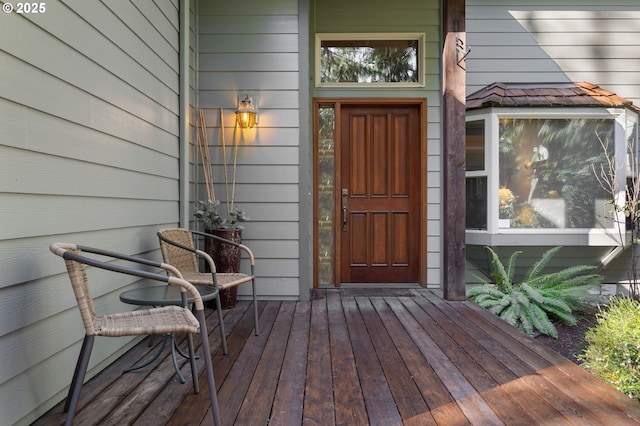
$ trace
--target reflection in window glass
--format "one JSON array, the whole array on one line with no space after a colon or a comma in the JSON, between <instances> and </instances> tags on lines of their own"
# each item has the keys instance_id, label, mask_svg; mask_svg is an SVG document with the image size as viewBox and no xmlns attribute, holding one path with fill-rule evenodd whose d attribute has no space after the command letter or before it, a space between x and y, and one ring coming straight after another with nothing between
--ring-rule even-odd
<instances>
[{"instance_id":1,"label":"reflection in window glass","mask_svg":"<svg viewBox=\"0 0 640 426\"><path fill-rule=\"evenodd\" d=\"M466 123L466 171L481 171L485 169L485 141L484 120L479 120L477 121L471 121Z\"/></svg>"},{"instance_id":2,"label":"reflection in window glass","mask_svg":"<svg viewBox=\"0 0 640 426\"><path fill-rule=\"evenodd\" d=\"M325 40L321 41L320 64L321 83L351 83L418 82L418 40Z\"/></svg>"},{"instance_id":3,"label":"reflection in window glass","mask_svg":"<svg viewBox=\"0 0 640 426\"><path fill-rule=\"evenodd\" d=\"M637 194L636 184L638 181L639 166L638 161L640 161L639 152L638 115L629 113L627 117L626 132L626 187L627 201L634 198L634 194ZM627 215L625 224L628 230L632 229L632 220L631 215Z\"/></svg>"},{"instance_id":4,"label":"reflection in window glass","mask_svg":"<svg viewBox=\"0 0 640 426\"><path fill-rule=\"evenodd\" d=\"M601 164L605 164L606 156L601 143L607 144L609 156L614 154L614 121L610 119L500 119L499 124L499 213L501 227L534 228L599 228L612 226L607 201L610 197L599 184L594 173L594 166L599 170Z\"/></svg>"},{"instance_id":5,"label":"reflection in window glass","mask_svg":"<svg viewBox=\"0 0 640 426\"><path fill-rule=\"evenodd\" d=\"M639 149L638 142L638 117L635 115L629 115L627 120L626 137L626 157L627 178L631 178L638 174L638 164L639 159L638 154Z\"/></svg>"},{"instance_id":6,"label":"reflection in window glass","mask_svg":"<svg viewBox=\"0 0 640 426\"><path fill-rule=\"evenodd\" d=\"M466 179L466 228L468 229L487 230L487 177L475 177Z\"/></svg>"},{"instance_id":7,"label":"reflection in window glass","mask_svg":"<svg viewBox=\"0 0 640 426\"><path fill-rule=\"evenodd\" d=\"M319 109L317 142L318 162L317 166L318 186L318 273L319 284L333 284L333 274L334 242L333 225L334 221L335 163L335 111L333 107L323 107Z\"/></svg>"}]
</instances>

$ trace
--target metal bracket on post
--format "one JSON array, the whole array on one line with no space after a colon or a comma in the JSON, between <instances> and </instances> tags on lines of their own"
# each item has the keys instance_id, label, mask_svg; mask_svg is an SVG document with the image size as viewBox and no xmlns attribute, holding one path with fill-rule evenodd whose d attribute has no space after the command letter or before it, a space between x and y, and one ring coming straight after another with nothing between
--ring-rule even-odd
<instances>
[{"instance_id":1,"label":"metal bracket on post","mask_svg":"<svg viewBox=\"0 0 640 426\"><path fill-rule=\"evenodd\" d=\"M471 53L471 49L465 49L465 43L461 38L456 38L456 62L457 66L458 66L464 70L466 70L466 57Z\"/></svg>"}]
</instances>

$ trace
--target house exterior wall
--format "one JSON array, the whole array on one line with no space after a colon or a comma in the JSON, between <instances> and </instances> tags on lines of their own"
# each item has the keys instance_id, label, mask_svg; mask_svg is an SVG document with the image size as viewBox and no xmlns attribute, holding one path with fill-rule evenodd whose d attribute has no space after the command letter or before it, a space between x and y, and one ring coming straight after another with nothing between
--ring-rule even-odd
<instances>
[{"instance_id":1,"label":"house exterior wall","mask_svg":"<svg viewBox=\"0 0 640 426\"><path fill-rule=\"evenodd\" d=\"M181 162L179 102L179 0L147 2L66 0L48 3L45 14L3 14L0 18L0 243L0 411L7 424L27 424L65 397L83 332L62 262L48 251L49 243L62 240L158 258L156 230L191 220L191 208L180 210ZM313 97L378 97L378 90L308 88L313 74L313 33L318 32L424 32L426 36L426 88L383 91L384 96L427 98L428 172L428 284L441 286L441 169L441 0L400 0L396 1L278 0L237 3L207 0L194 2L189 90L198 101L189 107L191 125L195 127L196 107L204 109L217 182L221 182L221 107L227 142L239 141L236 201L253 219L245 224L245 240L257 254L260 298L304 299L310 275L309 221L312 216L310 169L312 156L309 110ZM467 0L467 94L495 81L546 82L581 80L596 83L640 104L640 6L636 0ZM96 344L89 374L94 374L133 344L126 339L101 339ZM241 132L232 126L238 98L246 93L258 102L259 128ZM117 296L122 289L98 279L95 291L100 309L124 309ZM191 203L203 197L202 179L192 143L188 157ZM216 193L226 195L220 183Z\"/></svg>"},{"instance_id":2,"label":"house exterior wall","mask_svg":"<svg viewBox=\"0 0 640 426\"><path fill-rule=\"evenodd\" d=\"M389 2L362 0L354 0L347 2L335 0L316 1L313 13L314 33L425 33L424 53L425 59L424 79L425 88L375 88L371 87L345 88L315 88L312 81L313 96L317 98L425 98L427 102L427 122L425 123L427 136L427 170L422 172L427 173L427 286L432 287L440 287L442 278L441 264L442 228L441 224L442 210L441 173L442 169L441 66L441 17L440 2L436 0L402 0L394 2L391 8ZM313 44L309 52L314 58ZM312 73L315 65L312 58Z\"/></svg>"},{"instance_id":3,"label":"house exterior wall","mask_svg":"<svg viewBox=\"0 0 640 426\"><path fill-rule=\"evenodd\" d=\"M0 411L3 424L28 424L66 396L84 332L62 260L49 252L48 245L55 241L81 243L137 255L159 258L156 229L178 223L179 137L179 9L178 0L154 2L123 1L111 2L71 0L63 2L46 2L46 11L36 14L1 13L0 20L0 228ZM99 311L129 309L118 300L118 293L133 282L115 283L103 274L95 280L93 290ZM91 360L89 377L111 362L132 343L123 339L98 339Z\"/></svg>"},{"instance_id":4,"label":"house exterior wall","mask_svg":"<svg viewBox=\"0 0 640 426\"><path fill-rule=\"evenodd\" d=\"M472 53L467 57L467 95L493 82L525 82L529 83L583 81L597 84L640 105L640 16L640 4L635 0L614 0L610 1L594 0L579 1L571 0L466 0L467 28L467 44Z\"/></svg>"},{"instance_id":5,"label":"house exterior wall","mask_svg":"<svg viewBox=\"0 0 640 426\"><path fill-rule=\"evenodd\" d=\"M300 145L308 142L300 140L299 133L301 124L299 114L300 78L299 59L298 0L277 0L269 1L251 0L246 2L199 1L198 6L198 106L204 113L213 169L216 198L222 201L223 212L232 192L232 145L238 144L235 195L235 204L246 211L251 220L244 223L243 240L253 251L260 264L256 266L258 294L261 299L298 299L300 295L300 201L299 197ZM238 98L247 95L253 98L259 113L257 127L252 129L236 129L234 112L238 105ZM206 196L203 179L196 173L194 201L205 200ZM229 187L228 194L224 184L223 147L221 113L227 155ZM250 294L250 289L238 288L239 298Z\"/></svg>"},{"instance_id":6,"label":"house exterior wall","mask_svg":"<svg viewBox=\"0 0 640 426\"><path fill-rule=\"evenodd\" d=\"M640 105L640 4L635 0L614 0L605 2L600 0L575 1L569 0L466 0L467 44L471 51L466 60L467 82L467 94L473 93L489 84L496 82L543 83L573 82L586 81L600 86ZM613 247L573 247L560 251L551 267L581 264L598 265L601 260L605 260ZM628 259L624 255L600 270L608 283L627 279ZM473 258L476 266L488 267L489 262L483 246L467 246L467 259ZM526 249L519 259L523 269L539 258L544 247ZM499 247L501 257L507 258L513 250L522 247Z\"/></svg>"}]
</instances>

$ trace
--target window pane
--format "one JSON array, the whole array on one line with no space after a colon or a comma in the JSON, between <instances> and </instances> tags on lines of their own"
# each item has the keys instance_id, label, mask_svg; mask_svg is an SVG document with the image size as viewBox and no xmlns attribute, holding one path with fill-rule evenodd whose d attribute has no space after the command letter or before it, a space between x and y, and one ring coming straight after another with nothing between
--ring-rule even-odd
<instances>
[{"instance_id":1,"label":"window pane","mask_svg":"<svg viewBox=\"0 0 640 426\"><path fill-rule=\"evenodd\" d=\"M594 166L598 171L601 164L605 164L606 158L601 142L608 146L609 156L614 154L614 119L500 119L499 151L500 218L509 220L509 227L530 228L599 228L612 226L607 201L610 197L595 178Z\"/></svg>"},{"instance_id":2,"label":"window pane","mask_svg":"<svg viewBox=\"0 0 640 426\"><path fill-rule=\"evenodd\" d=\"M334 220L335 164L334 152L335 128L335 111L333 107L320 107L318 121L319 125L317 138L318 142L318 183L318 257L319 284L333 284L334 245L333 224Z\"/></svg>"},{"instance_id":3,"label":"window pane","mask_svg":"<svg viewBox=\"0 0 640 426\"><path fill-rule=\"evenodd\" d=\"M474 229L487 230L487 177L466 178L466 229Z\"/></svg>"},{"instance_id":4,"label":"window pane","mask_svg":"<svg viewBox=\"0 0 640 426\"><path fill-rule=\"evenodd\" d=\"M635 114L627 113L626 138L626 150L627 148L626 157L627 178L631 178L637 174L639 157L638 156L639 147L638 140L638 116Z\"/></svg>"},{"instance_id":5,"label":"window pane","mask_svg":"<svg viewBox=\"0 0 640 426\"><path fill-rule=\"evenodd\" d=\"M375 83L398 82L418 82L419 71L418 66L418 40L321 40L320 65L321 83Z\"/></svg>"},{"instance_id":6,"label":"window pane","mask_svg":"<svg viewBox=\"0 0 640 426\"><path fill-rule=\"evenodd\" d=\"M484 120L479 120L477 121L471 121L466 123L466 171L481 171L485 169L485 143Z\"/></svg>"}]
</instances>

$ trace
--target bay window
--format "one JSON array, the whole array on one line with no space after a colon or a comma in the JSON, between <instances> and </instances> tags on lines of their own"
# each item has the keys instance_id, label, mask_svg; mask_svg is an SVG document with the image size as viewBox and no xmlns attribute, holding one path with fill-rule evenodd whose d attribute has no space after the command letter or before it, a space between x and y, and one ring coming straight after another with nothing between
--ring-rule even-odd
<instances>
[{"instance_id":1,"label":"bay window","mask_svg":"<svg viewBox=\"0 0 640 426\"><path fill-rule=\"evenodd\" d=\"M608 168L609 161L616 165L617 198L624 197L625 178L636 169L629 159L629 150L637 146L637 114L624 109L588 108L497 108L493 107L467 112L466 169L467 243L489 245L552 245L556 244L607 245L624 231L624 219L613 207L611 190L603 187L596 174Z\"/></svg>"}]
</instances>

